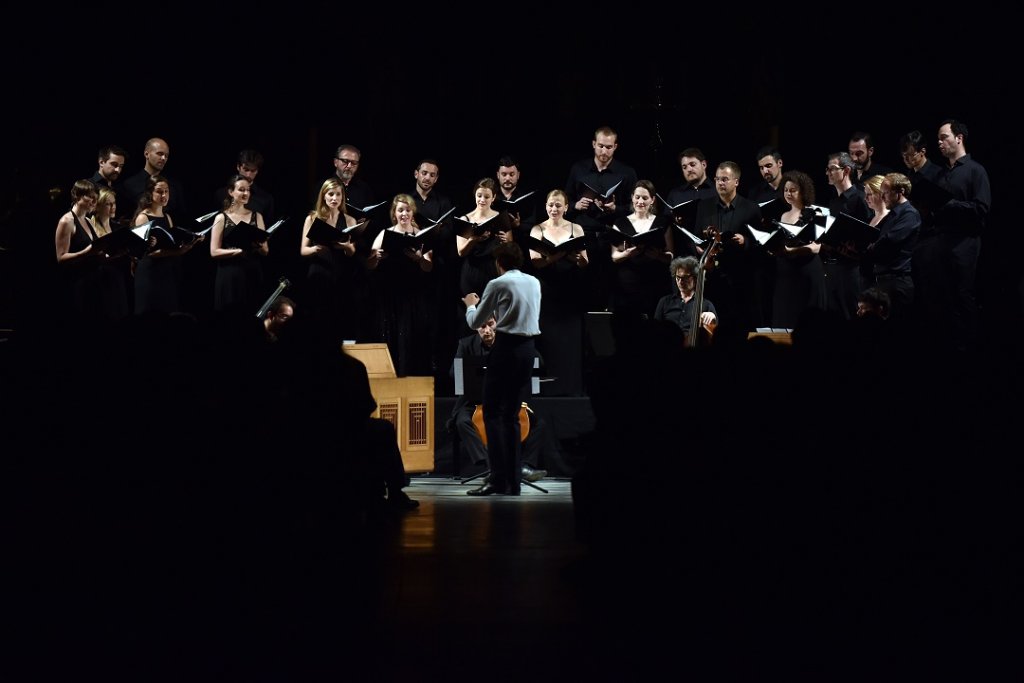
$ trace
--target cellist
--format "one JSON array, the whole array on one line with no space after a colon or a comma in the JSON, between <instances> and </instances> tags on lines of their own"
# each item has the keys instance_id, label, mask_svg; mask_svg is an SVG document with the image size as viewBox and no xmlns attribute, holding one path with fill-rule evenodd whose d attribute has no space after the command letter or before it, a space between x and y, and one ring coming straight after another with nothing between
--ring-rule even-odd
<instances>
[{"instance_id":1,"label":"cellist","mask_svg":"<svg viewBox=\"0 0 1024 683\"><path fill-rule=\"evenodd\" d=\"M456 430L459 434L462 453L466 454L475 466L481 466L487 463L487 446L484 431L480 422L482 411L479 404L480 396L469 396L463 393L456 400L448 425L449 430ZM535 413L522 409L520 413L521 426L523 458L521 470L522 480L535 483L547 475L547 471L539 468L538 464L545 439L546 423ZM491 316L475 333L460 339L454 358L487 358L495 340L495 319ZM454 379L454 364L449 373ZM526 425L521 424L524 417L528 420Z\"/></svg>"},{"instance_id":2,"label":"cellist","mask_svg":"<svg viewBox=\"0 0 1024 683\"><path fill-rule=\"evenodd\" d=\"M696 340L702 343L686 344L690 346L702 346L709 343L718 324L717 312L713 303L706 298L697 296L698 282L701 275L701 270L698 260L691 256L673 258L669 266L669 271L679 292L666 295L659 300L654 315L654 320L666 320L677 324L683 331L689 343L696 318L698 322L700 337ZM697 310L698 298L702 299L701 307Z\"/></svg>"}]
</instances>

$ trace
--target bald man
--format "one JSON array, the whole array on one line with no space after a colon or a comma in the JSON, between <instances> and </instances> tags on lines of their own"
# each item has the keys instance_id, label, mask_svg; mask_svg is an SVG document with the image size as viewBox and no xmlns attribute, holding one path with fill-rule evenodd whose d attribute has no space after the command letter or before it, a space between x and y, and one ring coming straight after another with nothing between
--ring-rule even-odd
<instances>
[{"instance_id":1,"label":"bald man","mask_svg":"<svg viewBox=\"0 0 1024 683\"><path fill-rule=\"evenodd\" d=\"M150 176L159 174L167 179L170 189L169 203L165 210L175 219L176 224L193 217L188 211L183 188L180 183L167 176L165 169L169 156L169 146L164 139L154 137L147 141L143 152L144 166L141 170L126 179L123 184L124 198L119 197L118 206L119 213L128 218L134 215L139 199L145 191L147 181Z\"/></svg>"}]
</instances>

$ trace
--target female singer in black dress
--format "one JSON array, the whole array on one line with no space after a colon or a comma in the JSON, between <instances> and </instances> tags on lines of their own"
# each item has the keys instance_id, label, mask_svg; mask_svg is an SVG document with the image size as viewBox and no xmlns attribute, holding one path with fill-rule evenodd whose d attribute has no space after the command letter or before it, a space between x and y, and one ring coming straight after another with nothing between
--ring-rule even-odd
<instances>
[{"instance_id":1,"label":"female singer in black dress","mask_svg":"<svg viewBox=\"0 0 1024 683\"><path fill-rule=\"evenodd\" d=\"M214 310L219 313L230 312L256 313L266 296L263 287L263 267L261 259L268 254L269 249L267 240L251 242L245 246L226 247L232 234L240 224L247 223L261 230L266 230L262 215L258 212L247 208L251 193L250 180L245 176L236 173L227 181L228 192L223 209L215 218L211 230L210 255L217 265L214 290Z\"/></svg>"},{"instance_id":2,"label":"female singer in black dress","mask_svg":"<svg viewBox=\"0 0 1024 683\"><path fill-rule=\"evenodd\" d=\"M772 311L772 327L785 328L795 328L803 312L809 308L825 309L827 302L827 294L825 286L824 266L819 256L820 246L819 242L800 243L791 241L772 254L776 257L776 275ZM814 220L815 212L812 206L815 198L813 180L806 174L799 171L788 171L782 177L783 197L791 208L779 218L780 222L801 227L805 227Z\"/></svg>"},{"instance_id":3,"label":"female singer in black dress","mask_svg":"<svg viewBox=\"0 0 1024 683\"><path fill-rule=\"evenodd\" d=\"M60 289L61 307L67 314L86 321L94 307L97 268L104 255L92 249L93 243L97 237L87 215L94 210L98 195L97 186L86 178L75 182L71 190L72 208L58 219L55 235L55 248L61 283Z\"/></svg>"},{"instance_id":4,"label":"female singer in black dress","mask_svg":"<svg viewBox=\"0 0 1024 683\"><path fill-rule=\"evenodd\" d=\"M124 318L131 314L129 287L132 282L133 258L124 250L122 253L112 254L99 265L99 288L104 293L101 298L101 317L106 320L116 321ZM109 188L100 187L92 222L97 238L101 238L117 229L124 229L128 226L115 226L113 222L117 211L115 191Z\"/></svg>"},{"instance_id":5,"label":"female singer in black dress","mask_svg":"<svg viewBox=\"0 0 1024 683\"><path fill-rule=\"evenodd\" d=\"M476 208L460 218L477 227L487 222L488 227L477 235L472 233L456 235L457 252L462 261L460 277L460 297L472 292L482 293L488 282L497 276L493 255L494 248L499 244L513 240L512 224L507 214L496 211L492 207L497 191L497 182L491 178L483 178L475 184L473 190Z\"/></svg>"},{"instance_id":6,"label":"female singer in black dress","mask_svg":"<svg viewBox=\"0 0 1024 683\"><path fill-rule=\"evenodd\" d=\"M538 348L544 360L544 374L552 378L544 394L576 396L583 395L582 363L583 329L587 286L584 269L589 263L586 248L573 252L544 253L531 248L529 253L536 277L540 280L542 289L540 319L541 335ZM532 227L530 237L557 245L584 234L583 227L565 219L565 213L569 205L568 198L562 190L556 189L548 193L545 204L548 219Z\"/></svg>"},{"instance_id":7,"label":"female singer in black dress","mask_svg":"<svg viewBox=\"0 0 1024 683\"><path fill-rule=\"evenodd\" d=\"M169 182L158 174L149 178L133 221L135 227L151 222L153 230L162 229L167 233L166 241L161 241L138 262L135 273L135 314L152 312L171 313L183 311L183 266L181 257L201 241L205 240L205 236L197 240L174 241L170 236L170 229L174 227L173 218L165 210L170 198Z\"/></svg>"},{"instance_id":8,"label":"female singer in black dress","mask_svg":"<svg viewBox=\"0 0 1024 683\"><path fill-rule=\"evenodd\" d=\"M628 236L641 234L653 230L663 230L663 236L651 244L636 246L625 240L617 240L616 230L609 230L606 234L610 243L612 267L614 278L612 290L612 307L615 312L641 316L648 318L652 317L658 302L670 289L664 274L666 265L673 259L673 246L672 221L669 216L659 215L655 207L655 186L650 180L640 179L635 184L631 193L632 213L618 219L614 224L615 229Z\"/></svg>"},{"instance_id":9,"label":"female singer in black dress","mask_svg":"<svg viewBox=\"0 0 1024 683\"><path fill-rule=\"evenodd\" d=\"M374 294L374 318L377 338L387 344L398 376L425 376L434 375L431 358L433 345L434 321L437 309L431 275L433 268L433 252L425 246L394 253L387 251L384 246L385 233L392 232L414 235L421 232L414 220L416 205L413 197L407 194L399 194L391 201L390 214L392 226L380 232L374 240L366 265L372 273L371 284Z\"/></svg>"},{"instance_id":10,"label":"female singer in black dress","mask_svg":"<svg viewBox=\"0 0 1024 683\"><path fill-rule=\"evenodd\" d=\"M308 235L314 220L318 219L340 230L357 224L356 219L346 213L346 188L339 178L333 177L322 183L314 208L306 218L303 225L300 253L309 263L304 286L304 303L309 316L335 340L357 340L362 338L358 325L357 286L365 269L362 258L357 255L356 243L351 239L324 244L320 244L309 239Z\"/></svg>"}]
</instances>

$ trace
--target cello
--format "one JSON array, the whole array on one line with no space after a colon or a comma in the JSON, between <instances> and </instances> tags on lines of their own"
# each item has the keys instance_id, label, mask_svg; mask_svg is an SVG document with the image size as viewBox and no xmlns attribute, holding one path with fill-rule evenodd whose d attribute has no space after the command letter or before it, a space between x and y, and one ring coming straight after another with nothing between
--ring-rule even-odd
<instances>
[{"instance_id":1,"label":"cello","mask_svg":"<svg viewBox=\"0 0 1024 683\"><path fill-rule=\"evenodd\" d=\"M525 442L530 430L530 424L529 415L532 411L526 402L522 402L519 414L520 440ZM484 422L483 409L482 404L478 404L475 409L472 418L473 423L484 445L487 446L487 437Z\"/></svg>"},{"instance_id":2,"label":"cello","mask_svg":"<svg viewBox=\"0 0 1024 683\"><path fill-rule=\"evenodd\" d=\"M696 280L695 291L692 301L693 305L691 310L689 331L685 335L684 347L693 348L710 345L714 330L702 327L700 319L703 311L706 270L714 266L716 256L722 247L720 230L714 226L710 226L704 231L709 238L707 245L698 262L697 271L694 275Z\"/></svg>"}]
</instances>

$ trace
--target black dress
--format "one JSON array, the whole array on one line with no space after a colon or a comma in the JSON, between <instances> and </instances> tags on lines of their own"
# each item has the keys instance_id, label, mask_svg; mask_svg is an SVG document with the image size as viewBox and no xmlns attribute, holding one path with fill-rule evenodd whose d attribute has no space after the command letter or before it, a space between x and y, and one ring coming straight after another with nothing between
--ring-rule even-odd
<instances>
[{"instance_id":1,"label":"black dress","mask_svg":"<svg viewBox=\"0 0 1024 683\"><path fill-rule=\"evenodd\" d=\"M254 315L270 293L263 290L263 274L261 256L253 249L245 249L238 256L216 259L216 272L214 286L214 308L215 312L237 311L247 311ZM222 236L222 244L229 239L237 224L224 212L224 228ZM259 213L253 212L250 220L254 226L257 223Z\"/></svg>"},{"instance_id":2,"label":"black dress","mask_svg":"<svg viewBox=\"0 0 1024 683\"><path fill-rule=\"evenodd\" d=\"M792 256L777 254L771 326L781 328L795 328L803 312L809 308L825 309L827 305L827 294L823 264L818 254L811 253ZM805 208L802 213L797 225L805 227L813 218L814 214L813 209Z\"/></svg>"},{"instance_id":3,"label":"black dress","mask_svg":"<svg viewBox=\"0 0 1024 683\"><path fill-rule=\"evenodd\" d=\"M416 261L401 253L389 253L371 273L371 283L374 296L374 326L378 340L387 343L397 376L429 376L434 374L432 363L432 352L435 328L434 322L437 316L432 273L424 272Z\"/></svg>"},{"instance_id":4,"label":"black dress","mask_svg":"<svg viewBox=\"0 0 1024 683\"><path fill-rule=\"evenodd\" d=\"M83 259L82 263L70 263L63 269L72 313L81 319L93 322L115 322L129 315L129 300L125 281L121 266L123 259ZM72 213L76 228L70 240L69 252L79 252L86 248L97 238L91 226Z\"/></svg>"},{"instance_id":5,"label":"black dress","mask_svg":"<svg viewBox=\"0 0 1024 683\"><path fill-rule=\"evenodd\" d=\"M614 276L612 292L612 309L618 313L639 314L647 318L651 318L660 299L671 291L672 285L667 263L650 257L643 253L618 262L611 263ZM633 225L626 216L617 220L614 226L627 235L637 234ZM657 215L651 225L651 230L665 226L671 227L671 221L667 216ZM607 233L609 240L614 241L614 230ZM663 240L660 249L668 251Z\"/></svg>"},{"instance_id":6,"label":"black dress","mask_svg":"<svg viewBox=\"0 0 1024 683\"><path fill-rule=\"evenodd\" d=\"M362 340L362 333L359 328L360 308L358 304L359 294L364 293L365 267L362 257L357 253L349 257L339 249L329 248L311 256L306 275L303 302L310 316L335 339ZM344 220L344 216L339 216L339 222Z\"/></svg>"},{"instance_id":7,"label":"black dress","mask_svg":"<svg viewBox=\"0 0 1024 683\"><path fill-rule=\"evenodd\" d=\"M491 236L486 240L477 244L473 251L462 259L460 278L460 292L462 296L472 292L482 294L488 282L497 277L493 254L494 250L500 243L497 236L497 232L506 232L513 229L507 213L500 213L489 221Z\"/></svg>"},{"instance_id":8,"label":"black dress","mask_svg":"<svg viewBox=\"0 0 1024 683\"><path fill-rule=\"evenodd\" d=\"M583 396L582 354L584 334L584 319L588 290L586 273L570 259L562 258L543 268L536 268L534 273L541 283L540 337L538 341L538 348L544 360L543 375L552 380L542 385L544 395L557 396Z\"/></svg>"},{"instance_id":9,"label":"black dress","mask_svg":"<svg viewBox=\"0 0 1024 683\"><path fill-rule=\"evenodd\" d=\"M152 312L171 313L182 311L183 261L179 256L156 257L147 254L137 263L135 277L135 313L140 314ZM158 217L144 214L152 223L153 227L169 229L171 225L168 214Z\"/></svg>"}]
</instances>

